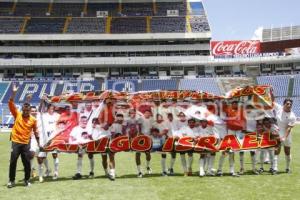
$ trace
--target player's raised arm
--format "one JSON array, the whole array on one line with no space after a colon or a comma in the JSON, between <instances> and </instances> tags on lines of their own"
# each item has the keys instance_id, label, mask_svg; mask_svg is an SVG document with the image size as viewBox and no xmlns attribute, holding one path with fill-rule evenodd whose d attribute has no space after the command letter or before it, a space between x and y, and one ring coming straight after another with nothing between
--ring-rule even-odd
<instances>
[{"instance_id":1,"label":"player's raised arm","mask_svg":"<svg viewBox=\"0 0 300 200\"><path fill-rule=\"evenodd\" d=\"M14 102L15 97L18 90L18 87L13 83L12 87L12 91L11 96L9 100L9 105L8 103L9 109L11 113L14 117L15 119L17 115L17 111L18 112Z\"/></svg>"}]
</instances>

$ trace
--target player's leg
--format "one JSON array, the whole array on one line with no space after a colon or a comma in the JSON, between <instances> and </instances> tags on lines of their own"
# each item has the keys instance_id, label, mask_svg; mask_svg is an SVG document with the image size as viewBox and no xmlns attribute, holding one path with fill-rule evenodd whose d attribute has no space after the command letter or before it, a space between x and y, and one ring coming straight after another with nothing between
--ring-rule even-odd
<instances>
[{"instance_id":1,"label":"player's leg","mask_svg":"<svg viewBox=\"0 0 300 200\"><path fill-rule=\"evenodd\" d=\"M275 149L274 162L274 169L273 167L274 172L272 173L276 174L278 170L278 164L279 156L281 152L281 145L277 145L279 146Z\"/></svg>"},{"instance_id":2,"label":"player's leg","mask_svg":"<svg viewBox=\"0 0 300 200\"><path fill-rule=\"evenodd\" d=\"M115 153L111 152L109 152L109 169L110 167L109 177L111 180L115 180Z\"/></svg>"},{"instance_id":3,"label":"player's leg","mask_svg":"<svg viewBox=\"0 0 300 200\"><path fill-rule=\"evenodd\" d=\"M231 176L238 177L239 175L235 173L234 166L235 162L234 164L235 161L234 156L234 152L229 152L229 162L230 172Z\"/></svg>"},{"instance_id":4,"label":"player's leg","mask_svg":"<svg viewBox=\"0 0 300 200\"><path fill-rule=\"evenodd\" d=\"M176 158L176 152L171 152L171 156L170 163L169 173L170 175L174 175L174 166Z\"/></svg>"},{"instance_id":5,"label":"player's leg","mask_svg":"<svg viewBox=\"0 0 300 200\"><path fill-rule=\"evenodd\" d=\"M240 151L239 153L240 163L240 169L239 173L240 175L244 174L245 169L244 166L244 155L245 155L244 151Z\"/></svg>"},{"instance_id":6,"label":"player's leg","mask_svg":"<svg viewBox=\"0 0 300 200\"><path fill-rule=\"evenodd\" d=\"M46 158L47 154L46 152L39 152L37 160L38 160L38 170L39 182L43 183L42 182L44 181L43 176L44 176L43 171L43 167L42 167L44 159Z\"/></svg>"},{"instance_id":7,"label":"player's leg","mask_svg":"<svg viewBox=\"0 0 300 200\"><path fill-rule=\"evenodd\" d=\"M56 152L54 153L52 153L53 160L54 164L54 169L53 180L56 180L58 177L59 163L58 153Z\"/></svg>"},{"instance_id":8,"label":"player's leg","mask_svg":"<svg viewBox=\"0 0 300 200\"><path fill-rule=\"evenodd\" d=\"M90 165L90 169L89 178L93 178L94 176L94 168L95 162L94 161L94 157L93 153L88 153L88 156Z\"/></svg>"},{"instance_id":9,"label":"player's leg","mask_svg":"<svg viewBox=\"0 0 300 200\"><path fill-rule=\"evenodd\" d=\"M211 152L208 160L208 170L207 175L213 176L215 175L214 172L215 170L213 169L214 165L215 158L216 154L215 152Z\"/></svg>"},{"instance_id":10,"label":"player's leg","mask_svg":"<svg viewBox=\"0 0 300 200\"><path fill-rule=\"evenodd\" d=\"M185 155L186 154L182 152L180 153L181 163L184 173L184 176L187 176L188 175L187 166Z\"/></svg>"},{"instance_id":11,"label":"player's leg","mask_svg":"<svg viewBox=\"0 0 300 200\"><path fill-rule=\"evenodd\" d=\"M162 172L162 176L167 176L167 172L166 161L167 155L168 154L165 153L161 154L161 162Z\"/></svg>"},{"instance_id":12,"label":"player's leg","mask_svg":"<svg viewBox=\"0 0 300 200\"><path fill-rule=\"evenodd\" d=\"M268 149L267 150L267 154L269 155L270 163L271 164L270 167L270 172L274 175L278 172L274 170L274 156L275 152L274 148L270 148Z\"/></svg>"},{"instance_id":13,"label":"player's leg","mask_svg":"<svg viewBox=\"0 0 300 200\"><path fill-rule=\"evenodd\" d=\"M220 156L218 167L217 174L217 176L222 176L223 174L222 170L224 162L226 156L226 152L224 151L223 151Z\"/></svg>"},{"instance_id":14,"label":"player's leg","mask_svg":"<svg viewBox=\"0 0 300 200\"><path fill-rule=\"evenodd\" d=\"M140 152L136 152L135 155L135 160L137 168L138 177L140 178L144 177L143 176L141 169L141 153Z\"/></svg>"},{"instance_id":15,"label":"player's leg","mask_svg":"<svg viewBox=\"0 0 300 200\"><path fill-rule=\"evenodd\" d=\"M257 163L256 158L256 151L250 151L251 160L252 168L252 172L257 175L259 174L256 168L256 161Z\"/></svg>"},{"instance_id":16,"label":"player's leg","mask_svg":"<svg viewBox=\"0 0 300 200\"><path fill-rule=\"evenodd\" d=\"M25 144L27 145L22 145L21 153L21 157L24 168L25 175L24 178L24 182L25 186L29 186L31 185L30 182L31 169L30 162L30 144Z\"/></svg>"},{"instance_id":17,"label":"player's leg","mask_svg":"<svg viewBox=\"0 0 300 200\"><path fill-rule=\"evenodd\" d=\"M200 155L199 164L199 176L201 177L205 176L205 172L204 167L206 154L205 153L201 153Z\"/></svg>"},{"instance_id":18,"label":"player's leg","mask_svg":"<svg viewBox=\"0 0 300 200\"><path fill-rule=\"evenodd\" d=\"M78 151L77 160L77 171L75 175L73 177L74 180L77 180L82 178L82 171L83 157L83 153L81 150L79 153Z\"/></svg>"},{"instance_id":19,"label":"player's leg","mask_svg":"<svg viewBox=\"0 0 300 200\"><path fill-rule=\"evenodd\" d=\"M19 156L21 152L21 145L16 143L12 142L11 151L10 161L9 170L9 181L7 185L8 188L11 188L15 186L15 179L16 173L17 161Z\"/></svg>"},{"instance_id":20,"label":"player's leg","mask_svg":"<svg viewBox=\"0 0 300 200\"><path fill-rule=\"evenodd\" d=\"M192 171L193 157L193 153L192 152L188 152L188 162L187 166L188 170L188 175L191 176L192 176Z\"/></svg>"},{"instance_id":21,"label":"player's leg","mask_svg":"<svg viewBox=\"0 0 300 200\"><path fill-rule=\"evenodd\" d=\"M289 146L284 146L285 157L286 163L286 173L291 173L290 165L291 161L291 147Z\"/></svg>"},{"instance_id":22,"label":"player's leg","mask_svg":"<svg viewBox=\"0 0 300 200\"><path fill-rule=\"evenodd\" d=\"M151 156L151 155L150 151L146 151L148 152L145 152L146 158L146 166L147 172L148 174L152 174L152 170L150 166Z\"/></svg>"}]
</instances>

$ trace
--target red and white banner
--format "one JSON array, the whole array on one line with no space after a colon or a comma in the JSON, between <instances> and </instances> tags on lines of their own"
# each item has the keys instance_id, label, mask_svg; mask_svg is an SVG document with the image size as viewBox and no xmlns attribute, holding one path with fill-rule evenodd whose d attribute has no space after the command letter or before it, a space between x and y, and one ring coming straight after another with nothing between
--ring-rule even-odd
<instances>
[{"instance_id":1,"label":"red and white banner","mask_svg":"<svg viewBox=\"0 0 300 200\"><path fill-rule=\"evenodd\" d=\"M260 43L260 41L254 40L250 40L246 41L212 41L211 44L211 51L213 56L230 56L241 55L258 54L261 52Z\"/></svg>"}]
</instances>

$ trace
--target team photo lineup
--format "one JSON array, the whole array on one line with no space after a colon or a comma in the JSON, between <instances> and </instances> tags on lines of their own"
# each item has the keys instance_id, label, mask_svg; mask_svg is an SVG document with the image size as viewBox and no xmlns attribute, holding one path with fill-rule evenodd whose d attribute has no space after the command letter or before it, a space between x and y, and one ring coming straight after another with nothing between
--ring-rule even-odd
<instances>
[{"instance_id":1,"label":"team photo lineup","mask_svg":"<svg viewBox=\"0 0 300 200\"><path fill-rule=\"evenodd\" d=\"M146 173L151 176L151 154L157 151L161 153L161 176L174 176L174 166L177 155L179 154L183 176L193 176L192 164L195 157L198 163L199 176L223 176L223 164L227 154L229 158L229 175L237 177L245 173L244 157L249 153L251 157L252 174L259 175L266 171L275 176L278 172L278 156L282 147L284 150L286 166L284 171L291 174L291 156L290 151L292 142L291 129L295 126L296 118L292 110L293 100L285 99L282 106L273 102L272 88L264 86L259 86L237 89L226 95L232 98L225 99L205 93L172 91L139 92L142 94L126 94L122 92L105 91L97 98L93 92L80 97L76 94L66 94L59 97L51 97L43 96L39 107L30 105L30 95L26 97L26 101L22 107L22 112L18 111L13 101L19 87L12 85L12 95L9 101L9 109L16 120L11 133L12 148L8 187L13 187L15 183L16 163L19 155L21 155L25 173L25 184L30 184L30 179L37 171L39 182L44 182L44 176L49 176L51 172L46 154L51 154L53 158L54 170L52 176L54 181L59 179L59 157L60 151L78 154L76 174L71 178L77 180L82 178L83 157L87 153L90 169L89 178L94 178L95 157L99 152L88 150L88 143L106 138L106 144L110 142L110 146L101 151L103 171L110 180L115 180L115 153L131 149L116 150L112 144L122 148L122 140L135 141L141 134L150 138L148 148L138 149L145 141L141 140L131 145L135 153L135 161L138 179L143 177L141 161L141 155L145 153L146 159ZM193 147L201 138L214 140L210 144L216 144L218 140L222 141L219 149L209 149L204 145L197 153L196 149L186 148L189 144ZM249 149L245 148L246 134L248 139L247 144L266 137L273 142L270 146L257 146L249 146ZM240 171L234 172L235 154L239 154L239 161ZM269 100L272 104L268 107L268 102L259 105L259 100L255 103L256 96ZM167 141L172 141L172 148L169 153L165 152ZM264 165L266 158L270 163L270 169L265 169ZM233 147L232 143L243 144L239 150ZM221 155L219 161L215 163L215 157L219 150ZM235 135L236 141L231 141L232 137L226 137ZM247 133L251 134L254 139L249 139ZM59 145L68 146L65 150ZM167 168L167 156L170 161ZM257 159L260 164L257 169ZM267 137L262 135L269 132ZM169 97L163 100L162 97ZM261 93L260 97L257 93Z\"/></svg>"},{"instance_id":2,"label":"team photo lineup","mask_svg":"<svg viewBox=\"0 0 300 200\"><path fill-rule=\"evenodd\" d=\"M188 200L192 199L227 200L298 200L300 195L300 105L300 0L289 0L277 2L273 0L73 0L0 0L0 181L0 199L31 200L37 199L62 200L111 200Z\"/></svg>"}]
</instances>

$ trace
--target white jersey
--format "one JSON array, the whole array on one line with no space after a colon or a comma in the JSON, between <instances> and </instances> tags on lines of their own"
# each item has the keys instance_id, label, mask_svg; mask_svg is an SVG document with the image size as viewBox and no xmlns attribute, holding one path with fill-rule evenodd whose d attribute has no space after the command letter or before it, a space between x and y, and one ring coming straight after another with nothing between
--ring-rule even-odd
<instances>
[{"instance_id":1,"label":"white jersey","mask_svg":"<svg viewBox=\"0 0 300 200\"><path fill-rule=\"evenodd\" d=\"M48 114L50 113L43 113L41 116L40 113L37 117L37 123L40 134L40 145L43 146L52 138L57 134L57 122L60 116L58 113Z\"/></svg>"},{"instance_id":2,"label":"white jersey","mask_svg":"<svg viewBox=\"0 0 300 200\"><path fill-rule=\"evenodd\" d=\"M286 129L290 126L291 127L295 126L296 121L296 117L294 113L292 111L290 112L286 112L282 109L280 109L276 111L276 116L277 122L279 129L280 136L284 136L285 134ZM291 135L292 134L288 135L291 136Z\"/></svg>"},{"instance_id":3,"label":"white jersey","mask_svg":"<svg viewBox=\"0 0 300 200\"><path fill-rule=\"evenodd\" d=\"M110 128L111 135L112 134L123 134L123 130L124 124L114 123L113 123Z\"/></svg>"},{"instance_id":4,"label":"white jersey","mask_svg":"<svg viewBox=\"0 0 300 200\"><path fill-rule=\"evenodd\" d=\"M96 125L96 127L92 128L91 131L92 139L95 140L100 140L98 139L105 137L109 137L109 139L111 135L111 131L108 129L109 130L104 130L100 125Z\"/></svg>"},{"instance_id":5,"label":"white jersey","mask_svg":"<svg viewBox=\"0 0 300 200\"><path fill-rule=\"evenodd\" d=\"M146 135L150 135L151 129L154 122L153 118L152 117L148 118L143 117L142 120L142 133Z\"/></svg>"},{"instance_id":6,"label":"white jersey","mask_svg":"<svg viewBox=\"0 0 300 200\"><path fill-rule=\"evenodd\" d=\"M210 136L214 136L218 138L219 136L216 132L216 128L215 130L213 126L208 126L205 128L204 128L201 126L199 126L199 136L202 137Z\"/></svg>"},{"instance_id":7,"label":"white jersey","mask_svg":"<svg viewBox=\"0 0 300 200\"><path fill-rule=\"evenodd\" d=\"M189 126L184 126L186 127L183 127L177 131L174 132L174 136L183 137L193 137L193 138L198 136L199 134L199 127L190 128Z\"/></svg>"},{"instance_id":8,"label":"white jersey","mask_svg":"<svg viewBox=\"0 0 300 200\"><path fill-rule=\"evenodd\" d=\"M185 121L183 121L177 120L176 123L177 124L176 127L177 125L176 130L179 130L183 128L184 127L188 126L188 124L187 120Z\"/></svg>"},{"instance_id":9,"label":"white jersey","mask_svg":"<svg viewBox=\"0 0 300 200\"><path fill-rule=\"evenodd\" d=\"M153 128L154 128L158 129L160 133L161 133L166 130L169 132L169 128L167 123L164 121L160 123L154 122L153 124Z\"/></svg>"},{"instance_id":10,"label":"white jersey","mask_svg":"<svg viewBox=\"0 0 300 200\"><path fill-rule=\"evenodd\" d=\"M257 119L258 120L262 120L264 117L264 113L262 112L260 112L256 110L251 110L250 112L246 112L245 116L246 120L246 130L249 132L256 132Z\"/></svg>"},{"instance_id":11,"label":"white jersey","mask_svg":"<svg viewBox=\"0 0 300 200\"><path fill-rule=\"evenodd\" d=\"M92 141L88 138L93 135L90 135L93 133L89 132L89 129L87 128L83 128L79 126L77 126L73 128L70 134L70 138L69 142L73 144L77 144L86 143L90 141ZM73 138L71 141L71 137Z\"/></svg>"},{"instance_id":12,"label":"white jersey","mask_svg":"<svg viewBox=\"0 0 300 200\"><path fill-rule=\"evenodd\" d=\"M169 132L168 131L168 136L173 136L173 133L178 130L177 123L178 121L173 119L173 121L172 122L168 120L167 122L166 120L166 122L168 126Z\"/></svg>"}]
</instances>

